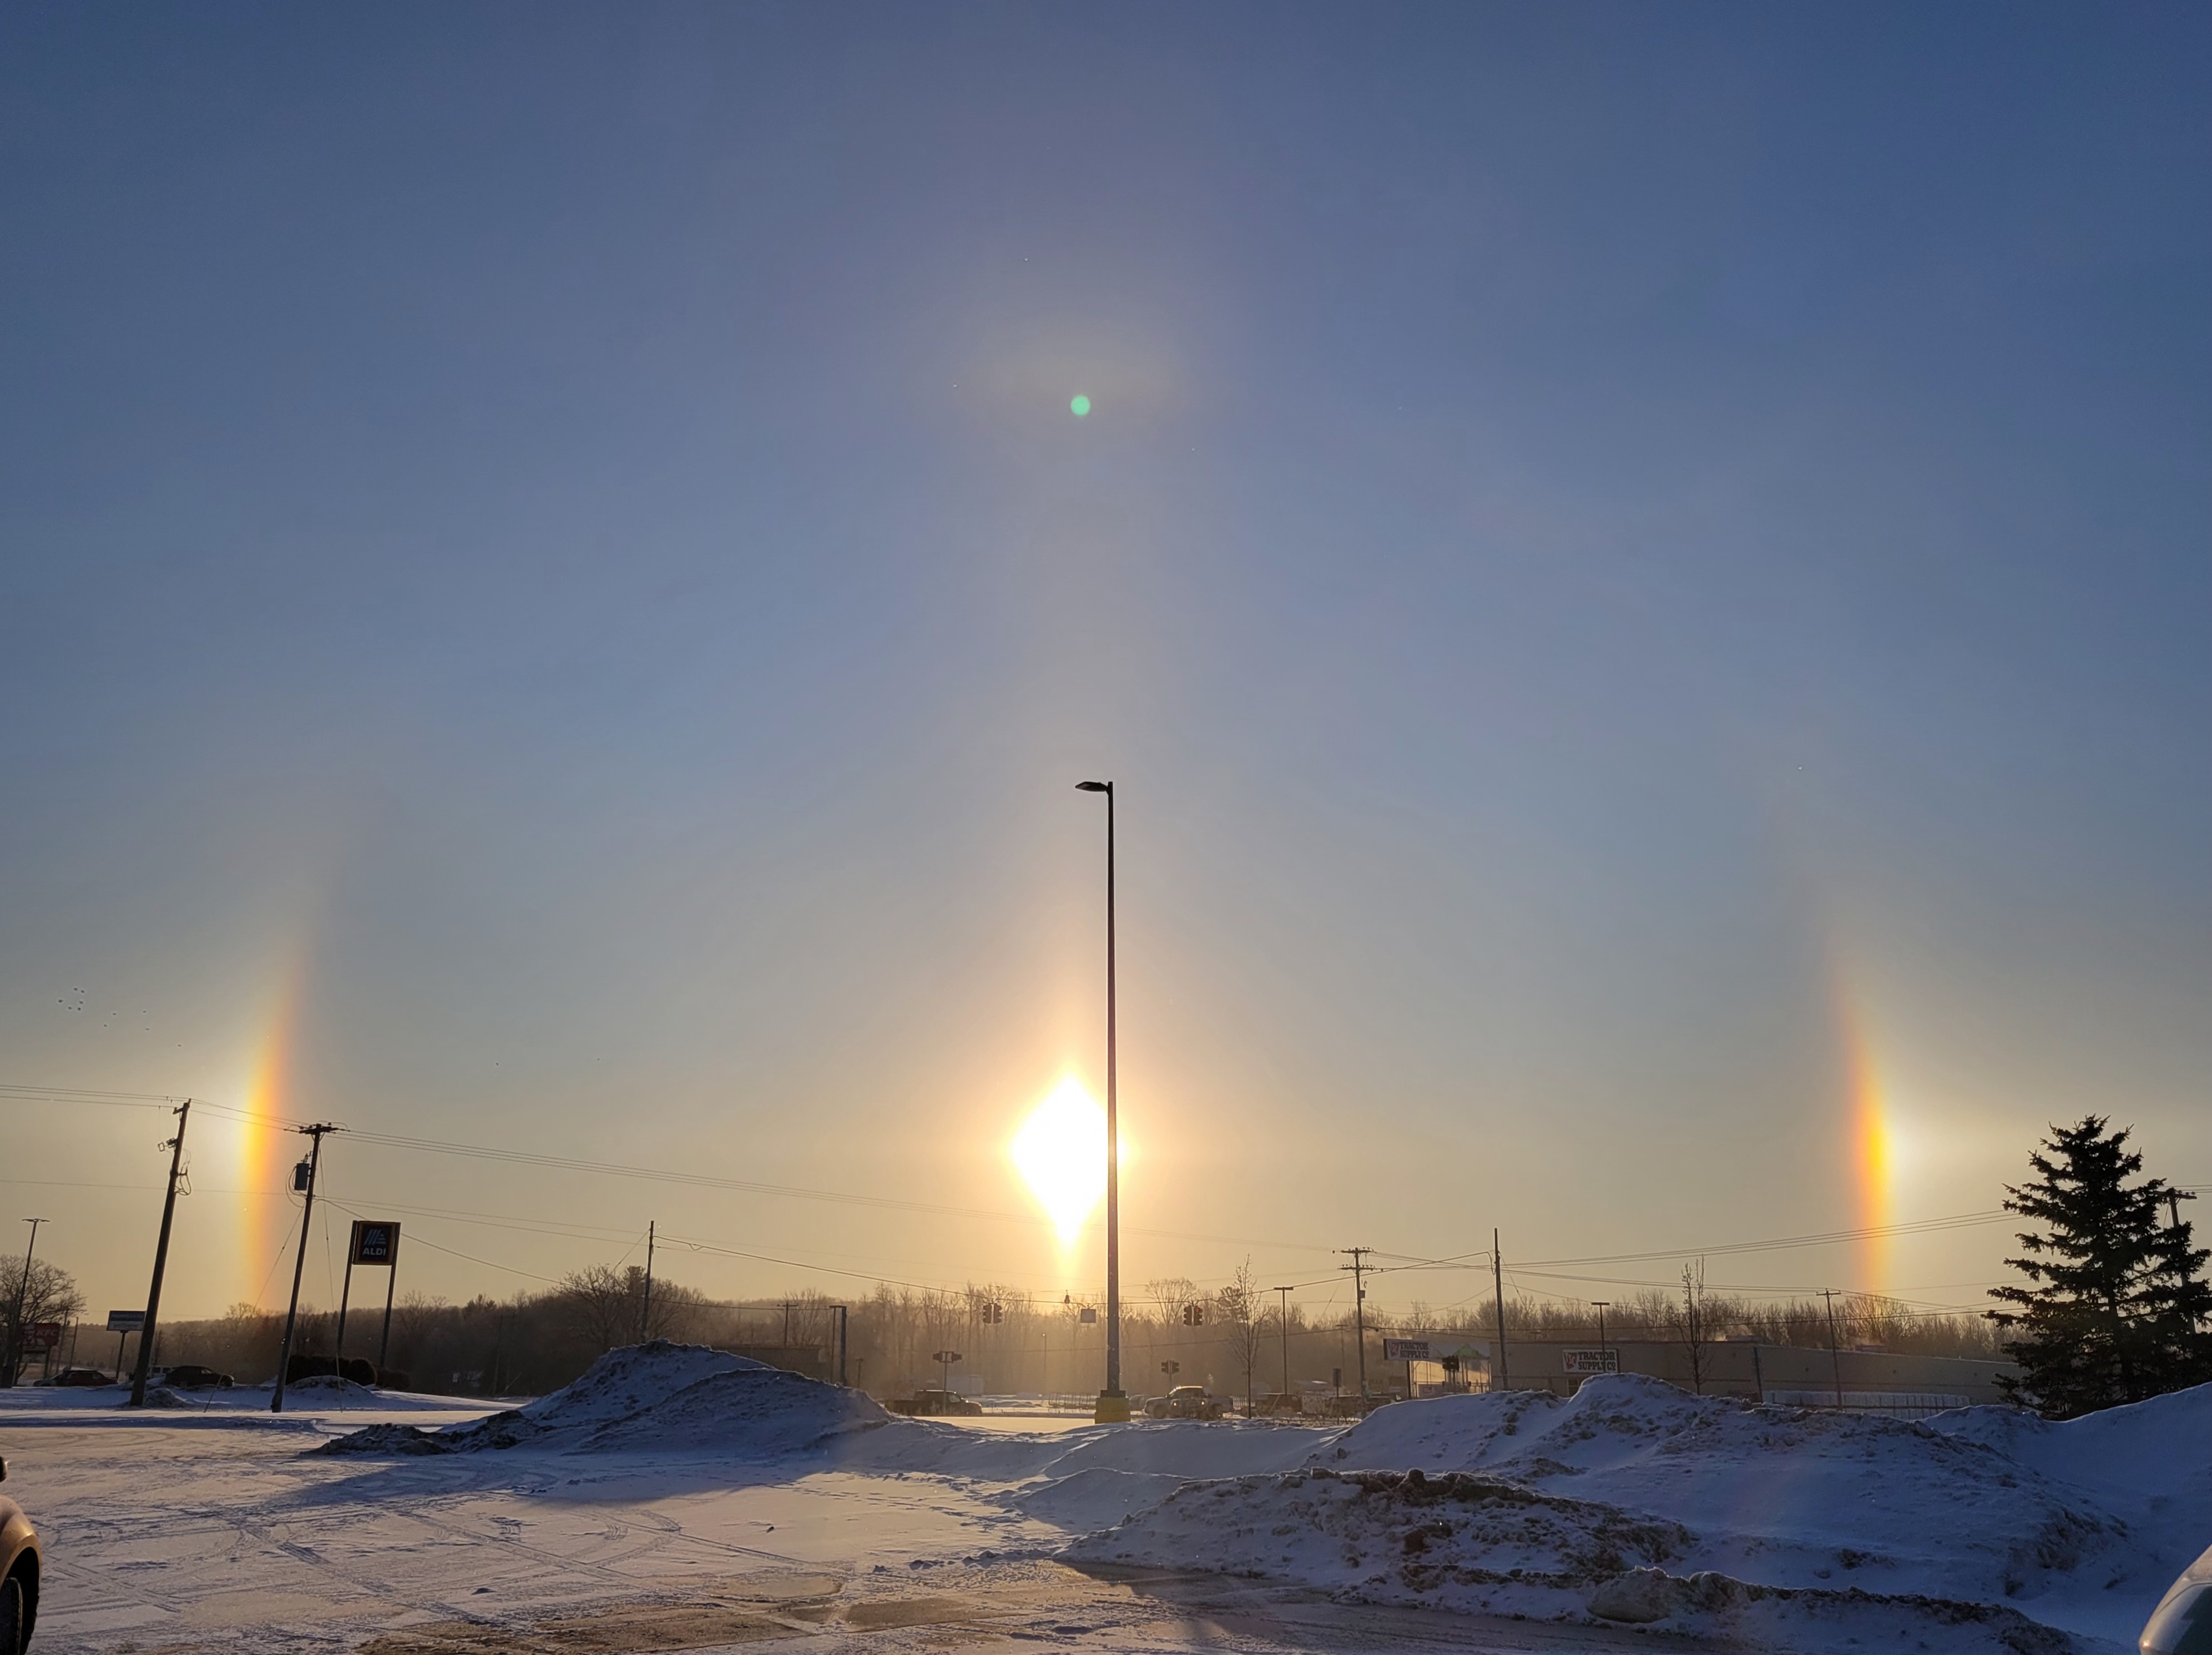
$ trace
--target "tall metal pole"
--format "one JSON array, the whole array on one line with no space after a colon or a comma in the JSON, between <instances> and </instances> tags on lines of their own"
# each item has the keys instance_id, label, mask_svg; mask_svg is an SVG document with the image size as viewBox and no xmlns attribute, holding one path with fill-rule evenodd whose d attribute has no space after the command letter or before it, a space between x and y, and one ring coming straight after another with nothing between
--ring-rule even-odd
<instances>
[{"instance_id":1,"label":"tall metal pole","mask_svg":"<svg viewBox=\"0 0 2212 1655\"><path fill-rule=\"evenodd\" d=\"M324 1135L337 1129L329 1123L318 1123L296 1129L313 1140L310 1158L290 1303L280 1350L271 1404L271 1413L282 1413L286 1387L287 1370L294 1341L299 1298L319 1165L320 1144Z\"/></svg>"},{"instance_id":2,"label":"tall metal pole","mask_svg":"<svg viewBox=\"0 0 2212 1655\"><path fill-rule=\"evenodd\" d=\"M42 1217L32 1217L24 1220L32 1226L30 1241L27 1250L15 1308L10 1328L7 1375L9 1387L15 1385L21 1364L22 1327L38 1227L47 1220Z\"/></svg>"},{"instance_id":3,"label":"tall metal pole","mask_svg":"<svg viewBox=\"0 0 2212 1655\"><path fill-rule=\"evenodd\" d=\"M386 1365L393 1302L396 1291L397 1259L398 1235L395 1226L392 1253L387 1268L387 1300L383 1319L378 1364L380 1386L383 1382L382 1372Z\"/></svg>"},{"instance_id":4,"label":"tall metal pole","mask_svg":"<svg viewBox=\"0 0 2212 1655\"><path fill-rule=\"evenodd\" d=\"M1129 1418L1128 1402L1121 1384L1118 1233L1118 1115L1116 1031L1115 783L1109 782L1078 783L1081 790L1104 793L1107 806L1107 1098L1106 1192L1107 1228L1106 1384L1099 1397L1095 1416L1097 1422L1122 1422Z\"/></svg>"},{"instance_id":5,"label":"tall metal pole","mask_svg":"<svg viewBox=\"0 0 2212 1655\"><path fill-rule=\"evenodd\" d=\"M353 1220L349 1231L347 1261L343 1277L342 1293L334 1342L334 1357L343 1378L343 1344L349 1304L350 1280L358 1244L362 1220Z\"/></svg>"},{"instance_id":6,"label":"tall metal pole","mask_svg":"<svg viewBox=\"0 0 2212 1655\"><path fill-rule=\"evenodd\" d=\"M175 1137L161 1147L170 1147L173 1154L139 1351L133 1378L130 1406L143 1408L149 1380L154 1342L179 1176L186 1124L191 1100L186 1098L176 1110L178 1123Z\"/></svg>"},{"instance_id":7,"label":"tall metal pole","mask_svg":"<svg viewBox=\"0 0 2212 1655\"><path fill-rule=\"evenodd\" d=\"M1282 1364L1282 1393L1286 1396L1290 1394L1288 1372L1288 1327L1287 1297L1290 1288L1285 1287L1277 1288L1279 1297L1279 1323L1281 1338Z\"/></svg>"}]
</instances>

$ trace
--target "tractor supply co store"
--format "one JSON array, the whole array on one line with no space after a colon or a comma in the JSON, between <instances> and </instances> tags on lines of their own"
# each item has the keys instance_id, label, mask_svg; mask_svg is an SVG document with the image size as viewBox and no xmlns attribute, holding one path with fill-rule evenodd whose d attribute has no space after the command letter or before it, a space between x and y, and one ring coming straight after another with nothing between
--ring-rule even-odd
<instances>
[{"instance_id":1,"label":"tractor supply co store","mask_svg":"<svg viewBox=\"0 0 2212 1655\"><path fill-rule=\"evenodd\" d=\"M1912 1419L1956 1407L2005 1402L1996 1381L2019 1371L2009 1362L1856 1349L1838 1350L1730 1341L1708 1342L1695 1352L1680 1342L1628 1340L1595 1345L1508 1342L1504 1354L1504 1388L1570 1396L1596 1372L1618 1372L1653 1377L1687 1390L1785 1405L1876 1411ZM1471 1342L1447 1349L1437 1341L1435 1355L1458 1355L1462 1372L1453 1383L1437 1362L1414 1364L1413 1376L1419 1395L1492 1388L1492 1342Z\"/></svg>"}]
</instances>

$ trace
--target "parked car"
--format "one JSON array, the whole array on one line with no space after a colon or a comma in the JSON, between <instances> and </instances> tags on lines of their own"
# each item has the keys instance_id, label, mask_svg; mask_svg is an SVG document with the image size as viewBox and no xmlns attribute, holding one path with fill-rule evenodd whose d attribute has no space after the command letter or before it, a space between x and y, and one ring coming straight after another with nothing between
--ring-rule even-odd
<instances>
[{"instance_id":1,"label":"parked car","mask_svg":"<svg viewBox=\"0 0 2212 1655\"><path fill-rule=\"evenodd\" d=\"M1146 1415L1156 1419L1200 1419L1211 1420L1223 1418L1227 1407L1223 1400L1212 1396L1200 1385L1181 1385L1173 1388L1165 1396L1152 1399L1146 1405Z\"/></svg>"},{"instance_id":2,"label":"parked car","mask_svg":"<svg viewBox=\"0 0 2212 1655\"><path fill-rule=\"evenodd\" d=\"M81 1366L70 1366L61 1369L50 1378L40 1383L61 1387L86 1387L102 1386L117 1383L113 1377L102 1370Z\"/></svg>"},{"instance_id":3,"label":"parked car","mask_svg":"<svg viewBox=\"0 0 2212 1655\"><path fill-rule=\"evenodd\" d=\"M925 1387L915 1391L911 1398L893 1400L884 1404L890 1412L921 1417L980 1415L984 1412L981 1405L949 1390L934 1387Z\"/></svg>"},{"instance_id":4,"label":"parked car","mask_svg":"<svg viewBox=\"0 0 2212 1655\"><path fill-rule=\"evenodd\" d=\"M43 1557L39 1538L29 1519L13 1500L0 1496L0 1650L19 1655L28 1648L37 1616ZM6 1479L6 1462L0 1458L0 1482Z\"/></svg>"},{"instance_id":5,"label":"parked car","mask_svg":"<svg viewBox=\"0 0 2212 1655\"><path fill-rule=\"evenodd\" d=\"M2208 1549L2174 1582L2159 1604L2141 1634L2138 1646L2141 1655L2212 1655L2212 1549Z\"/></svg>"},{"instance_id":6,"label":"parked car","mask_svg":"<svg viewBox=\"0 0 2212 1655\"><path fill-rule=\"evenodd\" d=\"M173 1390L230 1389L234 1385L234 1376L197 1364L179 1364L162 1372L160 1381Z\"/></svg>"}]
</instances>

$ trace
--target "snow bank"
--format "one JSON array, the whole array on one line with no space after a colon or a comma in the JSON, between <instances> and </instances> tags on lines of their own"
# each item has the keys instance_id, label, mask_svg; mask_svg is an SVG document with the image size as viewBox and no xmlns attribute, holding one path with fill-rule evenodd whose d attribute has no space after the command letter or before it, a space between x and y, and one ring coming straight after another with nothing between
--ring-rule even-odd
<instances>
[{"instance_id":1,"label":"snow bank","mask_svg":"<svg viewBox=\"0 0 2212 1655\"><path fill-rule=\"evenodd\" d=\"M2027 1647L2043 1635L2035 1622L2118 1644L2130 1639L2168 1581L2212 1536L2212 1388L2055 1427L2003 1410L1974 1409L1918 1423L1695 1397L1653 1379L1623 1375L1594 1379L1570 1400L1528 1392L1440 1398L1385 1408L1318 1450L1306 1472L1194 1485L1070 1549L1070 1558L1272 1574L1375 1597L1582 1618L1603 1585L1640 1567L1663 1571L1663 1599L1668 1624L1716 1625L1794 1638L1873 1638L1872 1622L1902 1616L1938 1648Z\"/></svg>"},{"instance_id":2,"label":"snow bank","mask_svg":"<svg viewBox=\"0 0 2212 1655\"><path fill-rule=\"evenodd\" d=\"M599 1427L578 1445L578 1452L686 1452L776 1458L817 1449L845 1435L882 1428L894 1418L864 1393L766 1366L750 1363L744 1367L709 1374L662 1401Z\"/></svg>"},{"instance_id":3,"label":"snow bank","mask_svg":"<svg viewBox=\"0 0 2212 1655\"><path fill-rule=\"evenodd\" d=\"M528 1405L471 1423L429 1432L396 1424L378 1425L332 1440L313 1451L333 1455L422 1455L509 1449L526 1445L563 1451L716 1455L769 1459L812 1450L846 1434L881 1427L891 1418L866 1396L722 1351L657 1341L607 1352L577 1381Z\"/></svg>"}]
</instances>

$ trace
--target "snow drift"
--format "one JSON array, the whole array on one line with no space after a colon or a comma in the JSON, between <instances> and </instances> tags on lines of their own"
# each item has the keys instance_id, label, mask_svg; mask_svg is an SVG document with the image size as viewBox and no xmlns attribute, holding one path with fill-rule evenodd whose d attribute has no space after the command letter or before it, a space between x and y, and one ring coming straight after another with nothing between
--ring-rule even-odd
<instances>
[{"instance_id":1,"label":"snow drift","mask_svg":"<svg viewBox=\"0 0 2212 1655\"><path fill-rule=\"evenodd\" d=\"M1653 1379L1622 1375L1594 1379L1570 1400L1522 1392L1442 1398L1383 1409L1322 1448L1305 1471L1182 1486L1155 1507L1071 1546L1069 1560L1194 1567L1287 1578L1364 1597L1502 1611L1659 1622L1820 1645L1829 1622L1880 1643L1870 1622L1897 1621L1939 1649L2066 1649L2069 1632L2100 1642L2129 1640L2174 1573L2212 1536L2212 1387L2057 1426L2002 1409L1969 1409L1917 1423L1695 1397Z\"/></svg>"},{"instance_id":2,"label":"snow drift","mask_svg":"<svg viewBox=\"0 0 2212 1655\"><path fill-rule=\"evenodd\" d=\"M341 1455L423 1455L502 1450L528 1445L569 1452L702 1453L772 1459L820 1448L836 1438L888 1424L890 1417L866 1396L722 1351L654 1341L605 1353L580 1379L533 1402L470 1424L431 1431L385 1423L334 1439L313 1451Z\"/></svg>"}]
</instances>

